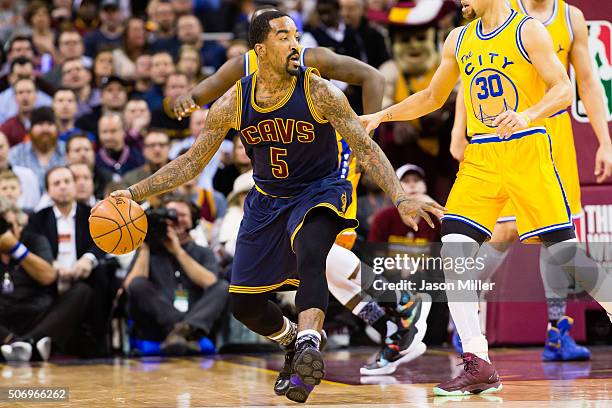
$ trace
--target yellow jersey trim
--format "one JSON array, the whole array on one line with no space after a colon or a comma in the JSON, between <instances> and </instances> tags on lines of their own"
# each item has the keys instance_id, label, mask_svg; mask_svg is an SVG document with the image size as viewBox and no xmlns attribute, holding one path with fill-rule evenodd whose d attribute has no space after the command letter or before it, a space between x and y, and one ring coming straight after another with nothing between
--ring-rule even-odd
<instances>
[{"instance_id":1,"label":"yellow jersey trim","mask_svg":"<svg viewBox=\"0 0 612 408\"><path fill-rule=\"evenodd\" d=\"M263 286L249 286L229 285L229 293L247 293L247 294L268 292L279 288L285 285L289 285L297 287L299 286L300 282L298 279L287 279L282 282L276 284Z\"/></svg>"},{"instance_id":2,"label":"yellow jersey trim","mask_svg":"<svg viewBox=\"0 0 612 408\"><path fill-rule=\"evenodd\" d=\"M273 106L268 108L264 108L260 107L256 104L255 98L256 80L257 76L257 72L255 72L252 77L251 102L252 107L258 112L263 113L268 113L278 109L285 105L288 102L292 95L296 86L297 81L297 77L292 77L292 82L289 90L285 96L278 102Z\"/></svg>"},{"instance_id":3,"label":"yellow jersey trim","mask_svg":"<svg viewBox=\"0 0 612 408\"><path fill-rule=\"evenodd\" d=\"M338 216L344 219L354 219L352 218L347 218L345 214L339 211L335 206L331 204L326 202L322 202L308 209L302 218L302 219L295 229L291 235L291 249L295 254L294 245L294 240L297 234L300 230L309 212L316 208L321 207L328 208L335 212ZM355 228L345 228L339 232L338 235L343 233L346 231L351 231ZM358 222L355 218L357 224L356 229L358 225Z\"/></svg>"},{"instance_id":4,"label":"yellow jersey trim","mask_svg":"<svg viewBox=\"0 0 612 408\"><path fill-rule=\"evenodd\" d=\"M236 102L237 106L236 113L236 119L235 128L238 132L239 131L241 126L242 104L242 93L241 82L240 80L236 82L236 94L237 98Z\"/></svg>"},{"instance_id":5,"label":"yellow jersey trim","mask_svg":"<svg viewBox=\"0 0 612 408\"><path fill-rule=\"evenodd\" d=\"M294 197L292 196L277 196L270 194L266 192L262 189L256 184L255 185L255 189L262 194L273 198L282 198L286 199Z\"/></svg>"},{"instance_id":6,"label":"yellow jersey trim","mask_svg":"<svg viewBox=\"0 0 612 408\"><path fill-rule=\"evenodd\" d=\"M310 78L311 74L320 75L319 71L315 68L307 68L304 77L304 86L307 103L311 114L315 120L319 123L324 124L329 122L317 112L314 106L311 96L309 85Z\"/></svg>"}]
</instances>

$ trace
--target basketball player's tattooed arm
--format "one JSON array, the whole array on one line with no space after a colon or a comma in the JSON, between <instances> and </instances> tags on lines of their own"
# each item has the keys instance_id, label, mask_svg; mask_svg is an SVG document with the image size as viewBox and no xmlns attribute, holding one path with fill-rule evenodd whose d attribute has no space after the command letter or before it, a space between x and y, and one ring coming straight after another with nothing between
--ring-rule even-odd
<instances>
[{"instance_id":1,"label":"basketball player's tattooed arm","mask_svg":"<svg viewBox=\"0 0 612 408\"><path fill-rule=\"evenodd\" d=\"M133 185L127 190L121 190L111 193L111 196L121 196L130 198L136 201L140 201L152 196L169 191L196 177L215 154L228 131L236 125L236 88L234 86L212 105L203 130L191 148L187 152L164 166L151 176Z\"/></svg>"},{"instance_id":2,"label":"basketball player's tattooed arm","mask_svg":"<svg viewBox=\"0 0 612 408\"><path fill-rule=\"evenodd\" d=\"M366 130L369 133L378 127L380 123L392 121L405 121L418 118L442 107L444 103L448 98L456 84L459 73L459 69L455 57L455 49L459 32L461 27L455 29L450 33L445 42L442 53L442 59L440 65L434 74L429 86L425 89L412 95L400 102L376 113L362 116L360 119Z\"/></svg>"},{"instance_id":3,"label":"basketball player's tattooed arm","mask_svg":"<svg viewBox=\"0 0 612 408\"><path fill-rule=\"evenodd\" d=\"M555 113L567 107L572 101L572 93L570 80L562 64L556 55L551 38L546 28L537 19L529 19L523 24L520 34L526 52L531 62L544 82L547 90L543 98L533 105L521 112L516 112L508 110L497 116L492 125L497 127L496 132L500 137L505 138L518 131L527 128L533 120L546 118Z\"/></svg>"},{"instance_id":4,"label":"basketball player's tattooed arm","mask_svg":"<svg viewBox=\"0 0 612 408\"><path fill-rule=\"evenodd\" d=\"M350 106L344 94L337 88L318 76L310 76L310 83L311 94L318 113L322 114L345 139L364 168L376 182L387 194L397 206L403 221L416 230L417 225L413 217L418 216L422 217L434 228L428 212L438 217L442 216L444 209L428 197L413 199L408 198L401 185L390 163L380 148L369 136L361 125L357 116Z\"/></svg>"},{"instance_id":5,"label":"basketball player's tattooed arm","mask_svg":"<svg viewBox=\"0 0 612 408\"><path fill-rule=\"evenodd\" d=\"M586 110L592 128L599 142L599 147L596 154L594 173L599 184L612 175L612 144L610 137L601 83L594 73L592 65L592 58L588 48L589 34L584 16L580 10L573 6L569 6L571 23L574 35L574 39L570 52L570 62L576 73L576 81L578 85L578 92Z\"/></svg>"}]
</instances>

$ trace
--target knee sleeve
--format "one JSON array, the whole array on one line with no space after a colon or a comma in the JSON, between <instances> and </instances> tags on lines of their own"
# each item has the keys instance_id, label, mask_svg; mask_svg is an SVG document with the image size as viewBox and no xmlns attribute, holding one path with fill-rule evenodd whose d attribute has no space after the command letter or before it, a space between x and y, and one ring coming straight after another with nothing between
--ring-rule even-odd
<instances>
[{"instance_id":1,"label":"knee sleeve","mask_svg":"<svg viewBox=\"0 0 612 408\"><path fill-rule=\"evenodd\" d=\"M278 307L268 299L269 294L253 294L231 293L230 298L231 309L234 317L250 329L255 332L263 336L268 336L281 330L283 326L283 316L281 311Z\"/></svg>"}]
</instances>

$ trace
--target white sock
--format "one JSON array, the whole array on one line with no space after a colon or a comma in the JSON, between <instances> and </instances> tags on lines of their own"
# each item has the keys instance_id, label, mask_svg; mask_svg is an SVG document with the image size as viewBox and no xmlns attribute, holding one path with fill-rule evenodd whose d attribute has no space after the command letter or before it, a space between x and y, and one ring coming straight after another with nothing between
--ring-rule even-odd
<instances>
[{"instance_id":1,"label":"white sock","mask_svg":"<svg viewBox=\"0 0 612 408\"><path fill-rule=\"evenodd\" d=\"M462 343L464 353L468 352L488 361L488 347L486 337L482 334L478 311L478 296L476 291L465 291L448 290L446 293L448 300L448 306L454 323ZM478 250L476 241L464 235L458 234L450 234L442 237L442 242L449 245L442 248L442 258L463 256L465 258L473 256ZM457 281L453 276L452 271L444 271L448 273L447 282ZM463 253L459 254L458 251L474 251L471 253ZM470 242L474 244L473 247L469 247Z\"/></svg>"}]
</instances>

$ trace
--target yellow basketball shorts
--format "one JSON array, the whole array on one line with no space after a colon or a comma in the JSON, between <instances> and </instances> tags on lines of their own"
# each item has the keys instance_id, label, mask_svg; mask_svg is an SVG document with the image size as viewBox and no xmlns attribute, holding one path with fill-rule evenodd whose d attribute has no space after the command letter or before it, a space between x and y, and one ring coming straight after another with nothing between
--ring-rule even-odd
<instances>
[{"instance_id":1,"label":"yellow basketball shorts","mask_svg":"<svg viewBox=\"0 0 612 408\"><path fill-rule=\"evenodd\" d=\"M500 139L495 135L477 135L473 137L465 152L464 160L461 164L446 205L448 212L441 220L455 220L467 224L490 237L501 211L508 202L512 203L515 209L519 238L523 240L556 230L572 228L569 208L561 182L552 159L552 149L550 139L544 127L537 127L514 133L509 139Z\"/></svg>"},{"instance_id":2,"label":"yellow basketball shorts","mask_svg":"<svg viewBox=\"0 0 612 408\"><path fill-rule=\"evenodd\" d=\"M564 109L559 113L554 115L546 120L546 127L549 135L551 135L554 164L561 179L562 183L570 208L573 220L580 218L582 213L580 185L576 154L570 116ZM514 206L509 201L504 208L498 220L499 222L516 221Z\"/></svg>"}]
</instances>

